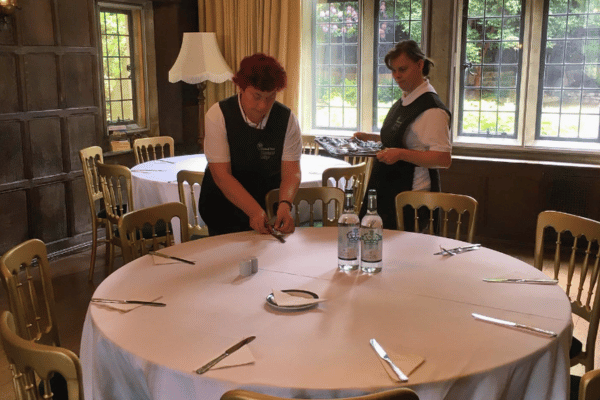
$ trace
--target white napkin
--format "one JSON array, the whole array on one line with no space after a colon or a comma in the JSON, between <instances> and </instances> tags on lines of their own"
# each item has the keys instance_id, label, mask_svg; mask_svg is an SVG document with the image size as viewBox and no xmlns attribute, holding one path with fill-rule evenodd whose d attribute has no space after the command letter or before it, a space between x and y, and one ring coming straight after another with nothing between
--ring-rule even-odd
<instances>
[{"instance_id":1,"label":"white napkin","mask_svg":"<svg viewBox=\"0 0 600 400\"><path fill-rule=\"evenodd\" d=\"M211 369L211 370L251 364L255 363L255 359L247 344L233 353L226 357L214 366ZM208 360L214 359L220 356L222 352L215 355ZM239 341L234 342L229 346L232 346Z\"/></svg>"},{"instance_id":2,"label":"white napkin","mask_svg":"<svg viewBox=\"0 0 600 400\"><path fill-rule=\"evenodd\" d=\"M139 307L155 307L153 306L145 306L141 304L126 304L112 303L94 302L90 302L95 306L100 307L105 309L117 311L121 313L126 313L131 311ZM149 298L146 296L142 296L136 295L135 300L158 302L164 296L160 296L155 298ZM133 297L130 299L134 299Z\"/></svg>"},{"instance_id":3,"label":"white napkin","mask_svg":"<svg viewBox=\"0 0 600 400\"><path fill-rule=\"evenodd\" d=\"M418 367L424 363L425 359L418 355L411 354L407 354L401 355L392 353L388 353L388 355L392 361L406 376L410 376ZM378 357L384 368L392 380L400 382L398 377L387 362L382 359Z\"/></svg>"},{"instance_id":4,"label":"white napkin","mask_svg":"<svg viewBox=\"0 0 600 400\"><path fill-rule=\"evenodd\" d=\"M278 306L297 306L313 304L325 301L325 299L319 299L303 297L299 295L294 295L278 290L272 290L274 301Z\"/></svg>"}]
</instances>

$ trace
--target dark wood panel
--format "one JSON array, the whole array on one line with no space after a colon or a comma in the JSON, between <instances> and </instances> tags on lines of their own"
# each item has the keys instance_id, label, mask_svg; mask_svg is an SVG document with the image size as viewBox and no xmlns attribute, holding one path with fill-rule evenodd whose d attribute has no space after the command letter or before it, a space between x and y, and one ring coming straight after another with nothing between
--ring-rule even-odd
<instances>
[{"instance_id":1,"label":"dark wood panel","mask_svg":"<svg viewBox=\"0 0 600 400\"><path fill-rule=\"evenodd\" d=\"M70 156L71 170L81 170L81 163L79 157L79 150L92 146L97 145L95 134L98 128L97 116L93 114L85 114L83 115L75 115L71 116L66 119L68 139L69 140Z\"/></svg>"},{"instance_id":2,"label":"dark wood panel","mask_svg":"<svg viewBox=\"0 0 600 400\"><path fill-rule=\"evenodd\" d=\"M11 113L19 111L18 85L17 87L18 78L16 56L9 54L0 54L0 71L2 71L2 75L0 79L0 93L3 93L0 97L0 113Z\"/></svg>"},{"instance_id":3,"label":"dark wood panel","mask_svg":"<svg viewBox=\"0 0 600 400\"><path fill-rule=\"evenodd\" d=\"M53 0L20 0L18 5L22 8L18 12L19 21L21 20L19 33L22 37L22 44L26 46L49 45L55 44L54 34L53 13Z\"/></svg>"},{"instance_id":4,"label":"dark wood panel","mask_svg":"<svg viewBox=\"0 0 600 400\"><path fill-rule=\"evenodd\" d=\"M67 108L94 106L96 98L94 91L94 80L88 78L94 74L94 55L83 53L69 53L62 56L62 65L64 77L64 89Z\"/></svg>"},{"instance_id":5,"label":"dark wood panel","mask_svg":"<svg viewBox=\"0 0 600 400\"><path fill-rule=\"evenodd\" d=\"M27 200L25 191L14 191L0 194L0 208L2 216L0 219L0 254L20 243L29 239L28 232L28 223Z\"/></svg>"},{"instance_id":6,"label":"dark wood panel","mask_svg":"<svg viewBox=\"0 0 600 400\"><path fill-rule=\"evenodd\" d=\"M24 179L24 164L22 148L22 140L21 123L17 121L0 121L1 144L0 147L0 172L0 184L7 183Z\"/></svg>"},{"instance_id":7,"label":"dark wood panel","mask_svg":"<svg viewBox=\"0 0 600 400\"><path fill-rule=\"evenodd\" d=\"M24 56L25 76L27 107L28 111L33 111L59 108L59 101L56 62L56 56L53 54L46 53L44 54L28 54Z\"/></svg>"},{"instance_id":8,"label":"dark wood panel","mask_svg":"<svg viewBox=\"0 0 600 400\"><path fill-rule=\"evenodd\" d=\"M79 46L83 47L91 45L90 32L90 24L92 9L92 3L88 0L61 0L57 2L58 6L58 19L60 30L61 44L64 46ZM73 18L74 15L79 17Z\"/></svg>"},{"instance_id":9,"label":"dark wood panel","mask_svg":"<svg viewBox=\"0 0 600 400\"><path fill-rule=\"evenodd\" d=\"M54 184L37 187L31 190L31 209L29 210L33 223L32 229L33 231L33 236L38 238L46 243L58 240L68 236L67 221L67 215L65 197L65 183Z\"/></svg>"},{"instance_id":10,"label":"dark wood panel","mask_svg":"<svg viewBox=\"0 0 600 400\"><path fill-rule=\"evenodd\" d=\"M31 149L31 166L33 177L39 177L55 175L63 172L61 131L60 128L60 120L57 116L56 118L46 118L34 119L29 122Z\"/></svg>"},{"instance_id":11,"label":"dark wood panel","mask_svg":"<svg viewBox=\"0 0 600 400\"><path fill-rule=\"evenodd\" d=\"M73 203L74 217L74 234L82 234L90 231L92 226L91 223L91 213L87 197L87 192L84 179L82 178L72 182Z\"/></svg>"}]
</instances>

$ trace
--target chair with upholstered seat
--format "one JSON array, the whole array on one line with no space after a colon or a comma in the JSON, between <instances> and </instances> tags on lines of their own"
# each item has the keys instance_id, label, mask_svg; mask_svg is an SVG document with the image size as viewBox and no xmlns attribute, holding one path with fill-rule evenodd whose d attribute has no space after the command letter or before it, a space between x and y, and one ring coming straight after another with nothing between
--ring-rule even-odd
<instances>
[{"instance_id":1,"label":"chair with upholstered seat","mask_svg":"<svg viewBox=\"0 0 600 400\"><path fill-rule=\"evenodd\" d=\"M155 160L167 157L172 157L174 154L174 139L169 136L156 136L154 137L142 138L134 140L133 147L136 163L139 164L151 160Z\"/></svg>"},{"instance_id":2,"label":"chair with upholstered seat","mask_svg":"<svg viewBox=\"0 0 600 400\"><path fill-rule=\"evenodd\" d=\"M315 136L311 135L302 135L302 152L303 154L312 155L318 155L319 149L319 145L315 140Z\"/></svg>"},{"instance_id":3,"label":"chair with upholstered seat","mask_svg":"<svg viewBox=\"0 0 600 400\"><path fill-rule=\"evenodd\" d=\"M365 196L368 183L370 176L369 164L365 162L359 164L346 167L341 167L329 168L324 171L322 175L322 186L327 187L331 178L336 182L335 186L344 190L351 187L354 192L354 199L355 213L359 213Z\"/></svg>"},{"instance_id":4,"label":"chair with upholstered seat","mask_svg":"<svg viewBox=\"0 0 600 400\"><path fill-rule=\"evenodd\" d=\"M187 210L184 204L177 202L173 202L145 208L123 214L118 223L119 235L121 242L121 246L125 264L148 253L150 251L156 251L163 247L167 247L174 244L172 228L170 227L172 218L177 218L180 223L181 242L186 242L189 240Z\"/></svg>"},{"instance_id":5,"label":"chair with upholstered seat","mask_svg":"<svg viewBox=\"0 0 600 400\"><path fill-rule=\"evenodd\" d=\"M48 345L60 346L55 307L54 293L51 278L51 274L47 254L46 245L38 239L31 239L16 246L4 253L0 259L0 270L3 285L6 291L10 310L16 321L17 333L25 339Z\"/></svg>"},{"instance_id":6,"label":"chair with upholstered seat","mask_svg":"<svg viewBox=\"0 0 600 400\"><path fill-rule=\"evenodd\" d=\"M436 234L436 226L435 219L437 214L440 219L441 229L439 229L439 234L445 237L449 237L449 231L451 226L455 226L453 238L461 241L461 235L466 237L466 241L473 243L478 203L475 199L469 196L457 194L422 191L406 191L398 194L395 199L397 230L405 230L407 223L412 221L405 221L405 207L409 205L408 209L413 211L414 218L414 231L418 232L422 230L418 226L424 226L426 222L427 228L423 233ZM426 207L429 211L427 221L420 221L419 211L422 207ZM466 225L466 233L462 232L462 225ZM464 220L467 218L465 214L468 214L468 222Z\"/></svg>"},{"instance_id":7,"label":"chair with upholstered seat","mask_svg":"<svg viewBox=\"0 0 600 400\"><path fill-rule=\"evenodd\" d=\"M107 217L109 226L107 231L108 235L109 247L108 255L109 263L109 273L113 271L115 252L115 246L121 247L121 242L117 230L120 219L126 212L134 210L132 183L132 177L130 169L122 165L97 163L97 167L102 189Z\"/></svg>"},{"instance_id":8,"label":"chair with upholstered seat","mask_svg":"<svg viewBox=\"0 0 600 400\"><path fill-rule=\"evenodd\" d=\"M56 385L51 385L51 380L57 372L66 382L66 391L69 399L76 400L83 400L82 371L78 357L71 351L60 347L44 345L24 339L17 334L16 324L12 313L5 311L0 315L0 335L5 354L13 373L13 381L17 400L54 399L52 392L58 391ZM42 381L43 395L39 394L36 376Z\"/></svg>"},{"instance_id":9,"label":"chair with upholstered seat","mask_svg":"<svg viewBox=\"0 0 600 400\"><path fill-rule=\"evenodd\" d=\"M599 264L600 258L600 252L598 248L600 239L600 222L575 215L556 211L543 211L538 215L536 233L534 255L534 266L540 270L544 268L544 247L551 247L554 253L551 274L565 290L570 300L572 312L589 322L587 337L585 341L585 351L580 340L573 338L570 351L571 367L580 364L585 366L586 372L594 369L595 347L600 316ZM564 248L568 254L564 257L560 254Z\"/></svg>"},{"instance_id":10,"label":"chair with upholstered seat","mask_svg":"<svg viewBox=\"0 0 600 400\"><path fill-rule=\"evenodd\" d=\"M206 225L201 225L196 193L199 193L203 179L205 173L193 171L182 170L177 173L178 190L180 202L184 204L193 214L193 221L189 220L188 225L188 229L190 233L190 237L194 239L198 237L204 237L208 236L208 229ZM189 193L186 197L186 187L189 187Z\"/></svg>"},{"instance_id":11,"label":"chair with upholstered seat","mask_svg":"<svg viewBox=\"0 0 600 400\"><path fill-rule=\"evenodd\" d=\"M82 149L79 152L88 198L91 213L92 231L92 242L89 275L88 280L92 280L95 267L97 249L99 241L107 244L106 253L108 257L108 240L110 236L108 228L108 223L105 210L102 206L103 196L96 165L98 162L103 163L103 155L102 148L98 146L94 146ZM98 229L104 227L106 231L105 239L98 241Z\"/></svg>"},{"instance_id":12,"label":"chair with upholstered seat","mask_svg":"<svg viewBox=\"0 0 600 400\"><path fill-rule=\"evenodd\" d=\"M349 398L337 399L340 400L419 400L418 396L414 391L409 388L398 388L377 393ZM267 395L245 390L232 390L225 393L221 396L220 400L286 400L285 398Z\"/></svg>"},{"instance_id":13,"label":"chair with upholstered seat","mask_svg":"<svg viewBox=\"0 0 600 400\"><path fill-rule=\"evenodd\" d=\"M315 220L314 213L315 207L320 207L322 212L322 222L323 226L337 226L337 222L342 211L344 197L344 193L340 188L326 187L307 187L309 188L300 187L293 201L293 213L295 226L301 226L300 213L300 204L304 202L308 203L309 209L309 217L308 226L315 226ZM279 199L279 189L273 189L267 193L266 200L267 216L269 219L276 215L276 209ZM332 214L330 209L333 209Z\"/></svg>"}]
</instances>

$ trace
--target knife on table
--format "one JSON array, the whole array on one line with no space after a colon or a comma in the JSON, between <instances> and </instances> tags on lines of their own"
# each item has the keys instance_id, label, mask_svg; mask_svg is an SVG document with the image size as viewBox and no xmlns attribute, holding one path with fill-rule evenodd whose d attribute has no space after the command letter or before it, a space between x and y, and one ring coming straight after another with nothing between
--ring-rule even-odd
<instances>
[{"instance_id":1,"label":"knife on table","mask_svg":"<svg viewBox=\"0 0 600 400\"><path fill-rule=\"evenodd\" d=\"M475 313L472 313L472 316L477 319L499 325L512 327L526 330L532 332L543 334L552 337L556 337L557 335L555 332L525 325L510 321L490 317Z\"/></svg>"},{"instance_id":2,"label":"knife on table","mask_svg":"<svg viewBox=\"0 0 600 400\"><path fill-rule=\"evenodd\" d=\"M198 369L196 371L197 374L203 374L219 362L234 352L238 350L245 345L253 341L257 337L251 336L242 340L229 348L219 356Z\"/></svg>"},{"instance_id":3,"label":"knife on table","mask_svg":"<svg viewBox=\"0 0 600 400\"><path fill-rule=\"evenodd\" d=\"M379 344L375 339L371 339L370 342L371 345L381 359L382 359L388 363L400 380L402 382L407 382L408 378L392 361L389 357L386 352Z\"/></svg>"},{"instance_id":4,"label":"knife on table","mask_svg":"<svg viewBox=\"0 0 600 400\"><path fill-rule=\"evenodd\" d=\"M481 247L481 244L475 244L471 245L465 246L448 249L442 248L442 251L433 254L436 255L447 255L445 254L452 255L461 254L461 253L470 251L477 250Z\"/></svg>"},{"instance_id":5,"label":"knife on table","mask_svg":"<svg viewBox=\"0 0 600 400\"><path fill-rule=\"evenodd\" d=\"M161 253L153 251L150 251L149 254L151 255L158 256L164 258L170 259L182 262L193 265L195 265L195 262L177 257L168 255Z\"/></svg>"},{"instance_id":6,"label":"knife on table","mask_svg":"<svg viewBox=\"0 0 600 400\"><path fill-rule=\"evenodd\" d=\"M151 301L129 300L121 300L109 299L97 298L93 298L92 297L91 302L98 303L102 303L125 304L144 305L162 307L166 306L166 304L164 303L157 302Z\"/></svg>"},{"instance_id":7,"label":"knife on table","mask_svg":"<svg viewBox=\"0 0 600 400\"><path fill-rule=\"evenodd\" d=\"M485 278L482 280L486 282L499 283L516 283L539 284L545 284L550 285L557 284L559 280L549 279L542 279L520 278Z\"/></svg>"}]
</instances>

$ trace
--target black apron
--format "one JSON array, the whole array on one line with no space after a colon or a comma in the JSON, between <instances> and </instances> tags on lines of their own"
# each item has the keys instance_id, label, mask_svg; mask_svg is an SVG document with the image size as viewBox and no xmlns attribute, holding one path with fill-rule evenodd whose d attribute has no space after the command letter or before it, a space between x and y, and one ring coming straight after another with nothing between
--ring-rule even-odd
<instances>
[{"instance_id":1,"label":"black apron","mask_svg":"<svg viewBox=\"0 0 600 400\"><path fill-rule=\"evenodd\" d=\"M281 162L284 144L290 113L290 109L280 103L275 102L271 110L265 128L261 130L249 126L243 118L236 95L219 102L224 117L230 151L231 168L232 174L258 203L265 209L265 196L268 191L280 187L281 179ZM216 184L208 166L205 172L202 184L199 203L199 212L209 231L210 236L250 230L249 217L241 210L228 200Z\"/></svg>"},{"instance_id":2,"label":"black apron","mask_svg":"<svg viewBox=\"0 0 600 400\"><path fill-rule=\"evenodd\" d=\"M375 158L371 176L368 185L368 189L375 189L377 193L378 214L382 217L384 229L397 229L395 205L395 196L401 192L412 190L414 175L415 164L404 161L399 161L390 165L381 162ZM421 114L430 108L440 108L452 115L435 92L426 92L406 107L402 105L402 99L398 100L392 107L385 118L381 131L381 140L384 148L406 148L406 135L408 126ZM440 177L438 169L429 169L432 193L441 191ZM411 210L404 209L405 230L414 230L414 217ZM366 212L367 202L365 198L361 211L361 218ZM420 221L427 221L429 217L428 213L425 218L420 218Z\"/></svg>"}]
</instances>

